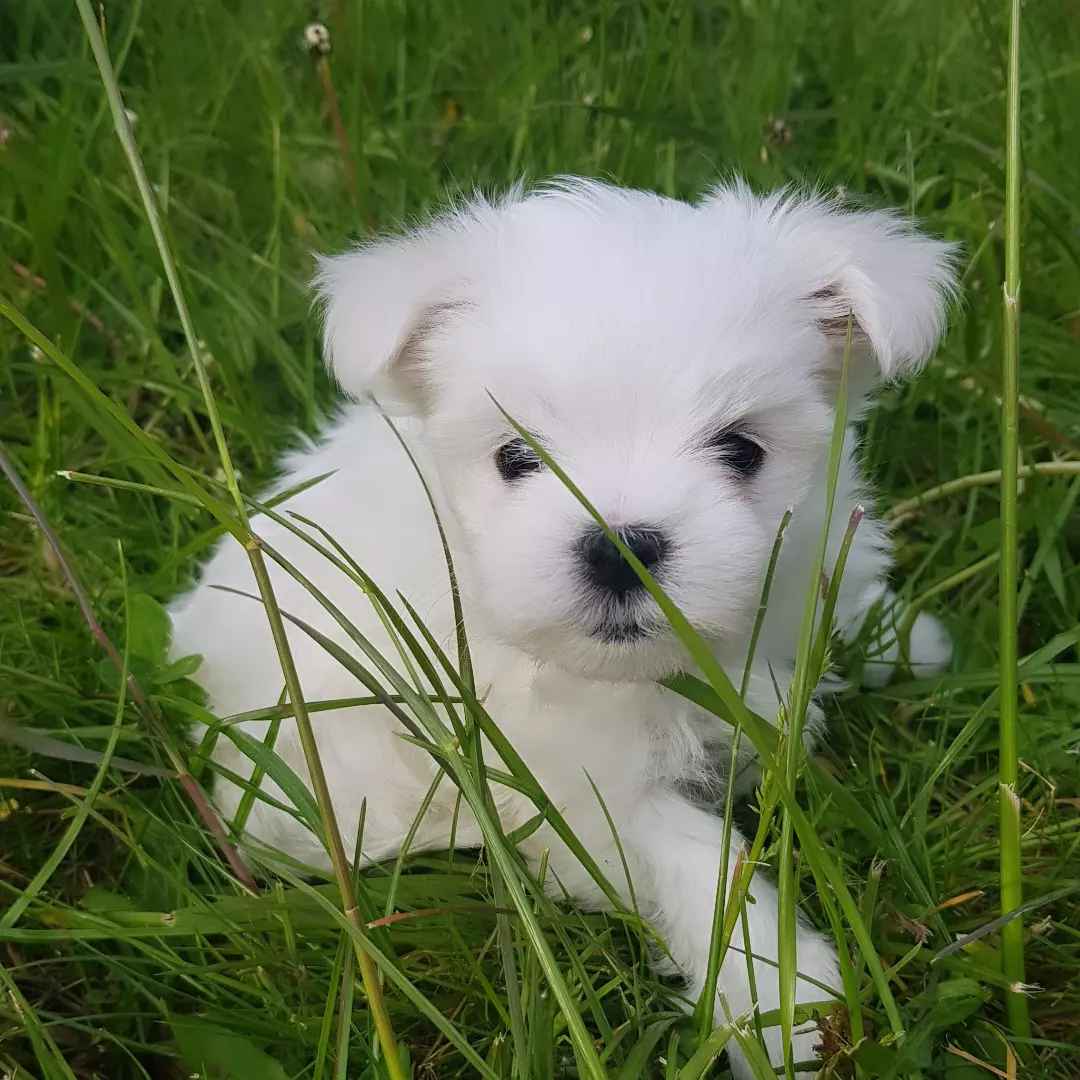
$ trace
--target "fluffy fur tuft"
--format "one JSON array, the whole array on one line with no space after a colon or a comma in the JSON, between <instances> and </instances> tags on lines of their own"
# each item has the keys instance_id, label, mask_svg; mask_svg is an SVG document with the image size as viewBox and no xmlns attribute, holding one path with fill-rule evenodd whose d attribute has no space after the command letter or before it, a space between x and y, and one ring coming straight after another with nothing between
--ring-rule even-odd
<instances>
[{"instance_id":1,"label":"fluffy fur tuft","mask_svg":"<svg viewBox=\"0 0 1080 1080\"><path fill-rule=\"evenodd\" d=\"M943 333L946 304L954 295L954 246L923 235L897 213L886 211L851 211L829 198L788 189L760 197L739 180L716 188L697 205L566 176L529 192L517 187L495 202L480 195L397 239L368 242L343 255L321 259L314 283L324 311L327 360L345 390L356 397L372 391L383 403L408 407L412 395L394 384L394 369L410 336L426 326L438 329L427 313L466 302L471 290L517 259L548 249L572 282L590 266L576 264L565 234L579 224L584 231L602 232L613 226L642 238L657 230L671 238L694 236L690 249L703 249L698 269L714 272L717 291L735 284L722 275L734 254L741 273L753 275L733 290L736 301L755 291L780 306L801 300L826 336L842 337L849 312L877 362L877 375L888 380L913 374L928 358Z\"/></svg>"}]
</instances>

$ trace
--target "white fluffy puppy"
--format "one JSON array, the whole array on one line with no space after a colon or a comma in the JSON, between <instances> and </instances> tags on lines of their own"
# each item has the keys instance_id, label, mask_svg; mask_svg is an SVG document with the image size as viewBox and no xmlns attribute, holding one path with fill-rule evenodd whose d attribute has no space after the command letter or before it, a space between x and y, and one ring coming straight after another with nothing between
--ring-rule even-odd
<instances>
[{"instance_id":1,"label":"white fluffy puppy","mask_svg":"<svg viewBox=\"0 0 1080 1080\"><path fill-rule=\"evenodd\" d=\"M632 571L574 498L505 422L491 396L540 439L707 640L734 679L741 673L768 555L785 508L795 507L776 575L747 700L757 712L773 718L790 673L810 570L824 520L825 462L848 312L857 323L853 413L876 383L917 370L938 342L952 280L950 249L884 212L845 212L825 200L786 193L759 197L735 183L695 204L569 179L495 202L478 199L403 236L373 242L322 262L318 287L325 307L327 357L344 390L361 402L344 407L317 446L288 456L279 490L333 469L335 474L288 504L323 525L388 594L401 589L452 653L454 630L446 567L430 509L410 462L366 395L393 410L432 487L456 561L478 687L488 687L486 706L615 885L625 881L616 846L588 777L599 787L627 856L639 905L661 932L693 995L703 986L724 824L685 793L725 758L726 727L654 681L688 666L688 659ZM371 861L395 854L436 771L431 758L406 741L389 712L367 709L317 713L314 722L343 833L353 834L366 799L365 857ZM227 541L208 562L201 585L174 606L174 654L204 654L199 677L219 715L274 704L283 687L262 606L210 586L252 587L241 546ZM278 525L257 518L257 530L333 599L369 638L394 655L370 600L329 563ZM855 630L884 594L890 559L884 529L868 517L858 530L839 599L839 625ZM778 949L775 889L760 873L748 906L750 942L737 938L719 977L730 1014L747 1015L752 1003L742 948L772 960ZM306 635L289 629L305 695L312 701L364 693L354 678ZM251 834L309 863L326 863L319 841L288 814L257 801L247 824ZM604 899L577 861L546 828L522 844L533 861L547 848L557 880L585 905ZM279 605L349 647L340 629L292 578L272 568ZM841 469L829 566L855 502L865 500L852 437ZM833 949L805 927L798 939L798 970L826 986L839 986ZM929 672L948 662L949 640L933 620L919 617L907 660ZM414 848L446 847L456 798L444 783L421 826ZM497 788L498 807L509 830L536 813L523 796ZM776 967L756 964L759 1009L778 1007ZM287 721L277 740L277 753L306 777L299 741ZM223 765L246 776L251 764L223 738L215 754ZM238 806L238 788L219 782L215 796L226 814ZM797 1037L796 1060L813 1058L813 1026ZM480 842L467 816L456 828L460 846ZM799 1001L822 1000L820 986L799 980ZM778 1028L767 1033L769 1056L781 1061ZM736 1055L736 1076L751 1075Z\"/></svg>"}]
</instances>

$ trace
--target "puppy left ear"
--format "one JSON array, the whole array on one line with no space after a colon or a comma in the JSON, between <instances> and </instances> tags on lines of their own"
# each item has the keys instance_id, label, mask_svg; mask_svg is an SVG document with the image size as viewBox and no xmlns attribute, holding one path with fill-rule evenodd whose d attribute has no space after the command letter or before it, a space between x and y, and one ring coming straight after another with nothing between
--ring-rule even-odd
<instances>
[{"instance_id":1,"label":"puppy left ear","mask_svg":"<svg viewBox=\"0 0 1080 1080\"><path fill-rule=\"evenodd\" d=\"M341 255L320 258L314 283L324 314L326 364L342 388L354 398L372 394L393 412L424 416L432 408L433 386L431 363L434 342L454 317L468 305L469 280L475 270L480 243L490 230L498 209L478 199L402 236L373 240Z\"/></svg>"},{"instance_id":2,"label":"puppy left ear","mask_svg":"<svg viewBox=\"0 0 1080 1080\"><path fill-rule=\"evenodd\" d=\"M881 379L888 380L915 373L932 354L945 330L947 304L956 292L955 261L957 246L925 236L898 216L882 212L845 212L813 201L805 205L809 228L794 228L790 238L798 238L802 266L812 274L810 287L804 291L804 301L811 306L817 325L830 344L829 361L831 368L840 364L851 321L855 354L861 361L855 376L865 389Z\"/></svg>"}]
</instances>

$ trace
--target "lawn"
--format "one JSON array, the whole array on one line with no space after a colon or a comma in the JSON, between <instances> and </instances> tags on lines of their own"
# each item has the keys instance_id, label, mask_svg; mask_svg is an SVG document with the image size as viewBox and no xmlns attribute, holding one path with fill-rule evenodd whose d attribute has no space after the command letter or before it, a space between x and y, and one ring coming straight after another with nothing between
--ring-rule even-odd
<instances>
[{"instance_id":1,"label":"lawn","mask_svg":"<svg viewBox=\"0 0 1080 1080\"><path fill-rule=\"evenodd\" d=\"M163 604L187 584L222 527L183 483L229 500L197 369L203 366L245 492L273 477L275 456L333 404L308 291L313 255L425 213L451 194L573 172L689 198L736 171L758 187L810 182L864 205L896 205L962 246L962 294L945 344L920 380L885 392L865 427L867 469L895 526L898 590L946 620L958 645L950 674L827 699L831 734L796 793L819 840L839 868L896 1000L893 1016L848 928L833 926L851 956L863 1006L854 1023L840 1011L825 1022L836 1076L1075 1078L1080 1072L1080 468L1080 10L1074 2L1025 6L1021 54L1021 466L1061 462L1023 475L1019 511L1019 801L1029 1035L1005 1016L999 872L998 577L1001 505L996 474L1001 462L1007 5L723 0L402 0L104 3L107 43L187 297L199 355L193 357L75 5L57 0L18 0L0 9L0 424L0 444L55 531L99 621L147 697L135 702L89 629L58 558L8 482L0 487L0 1072L12 1078L388 1077L331 880L314 882L288 866L248 893L221 857L175 775L179 763L208 780L184 738L201 709L191 661L169 665ZM504 887L485 858L467 852L405 859L361 874L360 905L369 922L398 911L366 939L380 953L388 1014L414 1077L577 1077L572 1025L518 919L500 916ZM641 925L536 899L535 914L603 1069L611 1078L726 1076L676 1006L679 985L651 974ZM328 22L333 50L321 58L303 47L305 26L316 13ZM836 906L802 873L806 909L823 928ZM780 818L767 830L764 860L776 864ZM983 929L979 938L940 955L959 936Z\"/></svg>"}]
</instances>

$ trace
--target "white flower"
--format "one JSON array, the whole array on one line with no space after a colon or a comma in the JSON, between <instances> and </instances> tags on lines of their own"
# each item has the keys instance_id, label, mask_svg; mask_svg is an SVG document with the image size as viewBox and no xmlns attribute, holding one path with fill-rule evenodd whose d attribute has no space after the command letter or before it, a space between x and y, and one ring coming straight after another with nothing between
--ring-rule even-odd
<instances>
[{"instance_id":1,"label":"white flower","mask_svg":"<svg viewBox=\"0 0 1080 1080\"><path fill-rule=\"evenodd\" d=\"M226 476L224 467L220 466L215 470L214 479L221 484L226 484ZM234 477L238 483L243 478L243 471L234 468Z\"/></svg>"},{"instance_id":2,"label":"white flower","mask_svg":"<svg viewBox=\"0 0 1080 1080\"><path fill-rule=\"evenodd\" d=\"M322 23L314 22L305 27L303 38L304 47L310 51L322 55L329 54L331 47L329 29Z\"/></svg>"}]
</instances>

